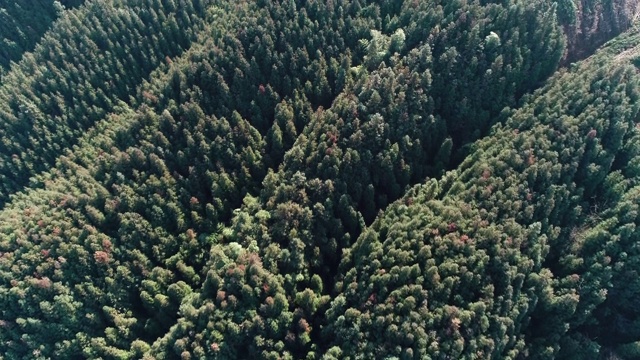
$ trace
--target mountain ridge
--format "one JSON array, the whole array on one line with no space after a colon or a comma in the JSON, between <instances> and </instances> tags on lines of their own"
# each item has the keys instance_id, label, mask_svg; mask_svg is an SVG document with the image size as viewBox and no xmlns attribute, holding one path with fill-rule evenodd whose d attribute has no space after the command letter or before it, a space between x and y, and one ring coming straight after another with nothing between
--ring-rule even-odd
<instances>
[{"instance_id":1,"label":"mountain ridge","mask_svg":"<svg viewBox=\"0 0 640 360\"><path fill-rule=\"evenodd\" d=\"M634 270L636 211L638 79L635 29L618 37L589 59L556 73L566 48L554 2L396 2L336 1L232 3L221 1L192 2L202 15L192 28L179 29L186 42L175 56L153 55L164 65L146 67L126 96L117 96L79 131L67 132L66 123L48 124L46 106L30 126L49 126L71 142L40 159L33 142L15 147L33 148L33 165L10 168L4 160L6 177L23 174L5 185L0 221L0 318L2 349L7 359L33 358L354 358L382 356L404 358L594 358L612 355L632 359L637 353ZM174 13L177 5L170 1L149 1L151 6ZM20 66L38 68L37 56L26 55ZM1 113L7 136L17 131L6 123L14 109ZM167 49L166 40L153 42L158 49ZM2 84L7 97L14 82ZM140 19L154 17L136 8ZM5 148L1 155L17 161Z\"/></svg>"}]
</instances>

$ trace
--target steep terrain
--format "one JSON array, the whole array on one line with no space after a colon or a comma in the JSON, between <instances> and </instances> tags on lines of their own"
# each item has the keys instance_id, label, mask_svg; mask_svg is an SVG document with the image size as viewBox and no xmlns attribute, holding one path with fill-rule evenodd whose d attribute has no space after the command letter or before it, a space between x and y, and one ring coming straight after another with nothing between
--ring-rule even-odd
<instances>
[{"instance_id":1,"label":"steep terrain","mask_svg":"<svg viewBox=\"0 0 640 360\"><path fill-rule=\"evenodd\" d=\"M84 3L84 0L69 0L55 1L45 0L17 1L5 0L0 2L0 75L8 68L11 62L18 62L24 53L33 49L38 41L49 28L52 22L63 13L65 8L69 8L76 7Z\"/></svg>"},{"instance_id":2,"label":"steep terrain","mask_svg":"<svg viewBox=\"0 0 640 360\"><path fill-rule=\"evenodd\" d=\"M559 64L588 56L587 44L602 43L631 26L632 2L583 1L575 6L545 0L492 2L339 1L99 0L63 12L37 46L3 76L0 91L0 310L0 352L6 358L170 359L231 358L462 358L467 359L638 358L640 335L635 299L638 294L636 237L638 156L639 35L632 29L569 70Z\"/></svg>"},{"instance_id":3,"label":"steep terrain","mask_svg":"<svg viewBox=\"0 0 640 360\"><path fill-rule=\"evenodd\" d=\"M115 108L120 101L131 103L137 87L151 72L187 48L198 32L207 1L186 1L179 8L171 1L139 0L123 1L95 1L69 13L54 25L53 29L44 37L33 53L27 53L21 62L4 76L0 85L0 137L0 206L4 205L10 195L27 185L30 177L51 167L59 156L72 147L83 133Z\"/></svg>"},{"instance_id":4,"label":"steep terrain","mask_svg":"<svg viewBox=\"0 0 640 360\"><path fill-rule=\"evenodd\" d=\"M567 63L583 59L591 54L608 40L627 29L636 21L640 12L640 3L636 0L605 1L601 0L562 0L557 2L558 15L563 23L568 42L567 51L563 60Z\"/></svg>"},{"instance_id":5,"label":"steep terrain","mask_svg":"<svg viewBox=\"0 0 640 360\"><path fill-rule=\"evenodd\" d=\"M637 330L631 323L625 325L625 336L615 335L622 321L632 322L639 317L632 304L637 281L629 278L634 268L625 257L635 258L632 242L638 221L636 208L637 162L639 76L631 58L620 58L620 49L640 50L640 35L623 37L575 70L554 76L545 87L534 94L500 126L494 127L491 135L475 144L473 152L457 169L443 177L412 188L403 198L388 208L343 257L338 293L328 313L328 334L335 334L336 351L351 359L362 353L368 358L384 352L401 356L468 358L595 358L603 346L617 348L634 337ZM617 287L624 280L629 286Z\"/></svg>"}]
</instances>

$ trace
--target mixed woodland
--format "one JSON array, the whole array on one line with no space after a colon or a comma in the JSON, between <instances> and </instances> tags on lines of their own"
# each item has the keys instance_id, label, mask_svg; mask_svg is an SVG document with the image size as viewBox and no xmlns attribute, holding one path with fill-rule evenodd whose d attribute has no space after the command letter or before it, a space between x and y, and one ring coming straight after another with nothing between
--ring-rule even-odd
<instances>
[{"instance_id":1,"label":"mixed woodland","mask_svg":"<svg viewBox=\"0 0 640 360\"><path fill-rule=\"evenodd\" d=\"M624 359L640 359L640 30L635 23L640 5L634 0L233 0L174 0L0 1L0 359Z\"/></svg>"}]
</instances>

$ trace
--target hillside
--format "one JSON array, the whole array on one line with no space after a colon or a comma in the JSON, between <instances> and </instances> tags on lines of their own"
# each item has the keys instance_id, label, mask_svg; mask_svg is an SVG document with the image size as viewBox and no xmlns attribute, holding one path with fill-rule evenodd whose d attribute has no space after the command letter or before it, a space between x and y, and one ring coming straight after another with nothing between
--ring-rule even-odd
<instances>
[{"instance_id":1,"label":"hillside","mask_svg":"<svg viewBox=\"0 0 640 360\"><path fill-rule=\"evenodd\" d=\"M24 53L33 49L39 40L49 28L54 20L63 13L64 9L69 8L77 7L82 4L85 0L70 0L52 1L44 0L22 1L10 1L6 0L0 2L0 76L10 67L11 62L18 62Z\"/></svg>"},{"instance_id":2,"label":"hillside","mask_svg":"<svg viewBox=\"0 0 640 360\"><path fill-rule=\"evenodd\" d=\"M364 1L99 0L52 6L56 9L38 31L17 16L14 25L32 35L19 49L0 43L0 54L21 52L21 60L3 72L0 93L0 353L7 359L301 359L635 359L640 357L640 291L638 246L640 150L638 118L640 87L640 33L631 25L638 6L634 1Z\"/></svg>"}]
</instances>

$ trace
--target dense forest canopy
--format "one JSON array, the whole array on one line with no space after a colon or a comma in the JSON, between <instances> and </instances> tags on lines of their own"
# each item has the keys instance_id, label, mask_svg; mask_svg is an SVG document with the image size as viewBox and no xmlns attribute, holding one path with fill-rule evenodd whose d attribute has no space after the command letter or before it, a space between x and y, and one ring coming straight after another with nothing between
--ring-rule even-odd
<instances>
[{"instance_id":1,"label":"dense forest canopy","mask_svg":"<svg viewBox=\"0 0 640 360\"><path fill-rule=\"evenodd\" d=\"M50 1L0 1L0 102L0 356L9 359L527 359L636 359L640 357L640 181L640 34L634 26L638 3L630 0L378 1L356 0L321 1L131 0Z\"/></svg>"},{"instance_id":2,"label":"dense forest canopy","mask_svg":"<svg viewBox=\"0 0 640 360\"><path fill-rule=\"evenodd\" d=\"M84 0L66 0L56 1L44 0L18 1L4 0L0 2L0 38L2 42L0 44L0 74L9 67L11 62L15 62L19 61L25 51L31 51L39 40L49 28L52 22L62 14L66 8L76 7L84 3Z\"/></svg>"}]
</instances>

